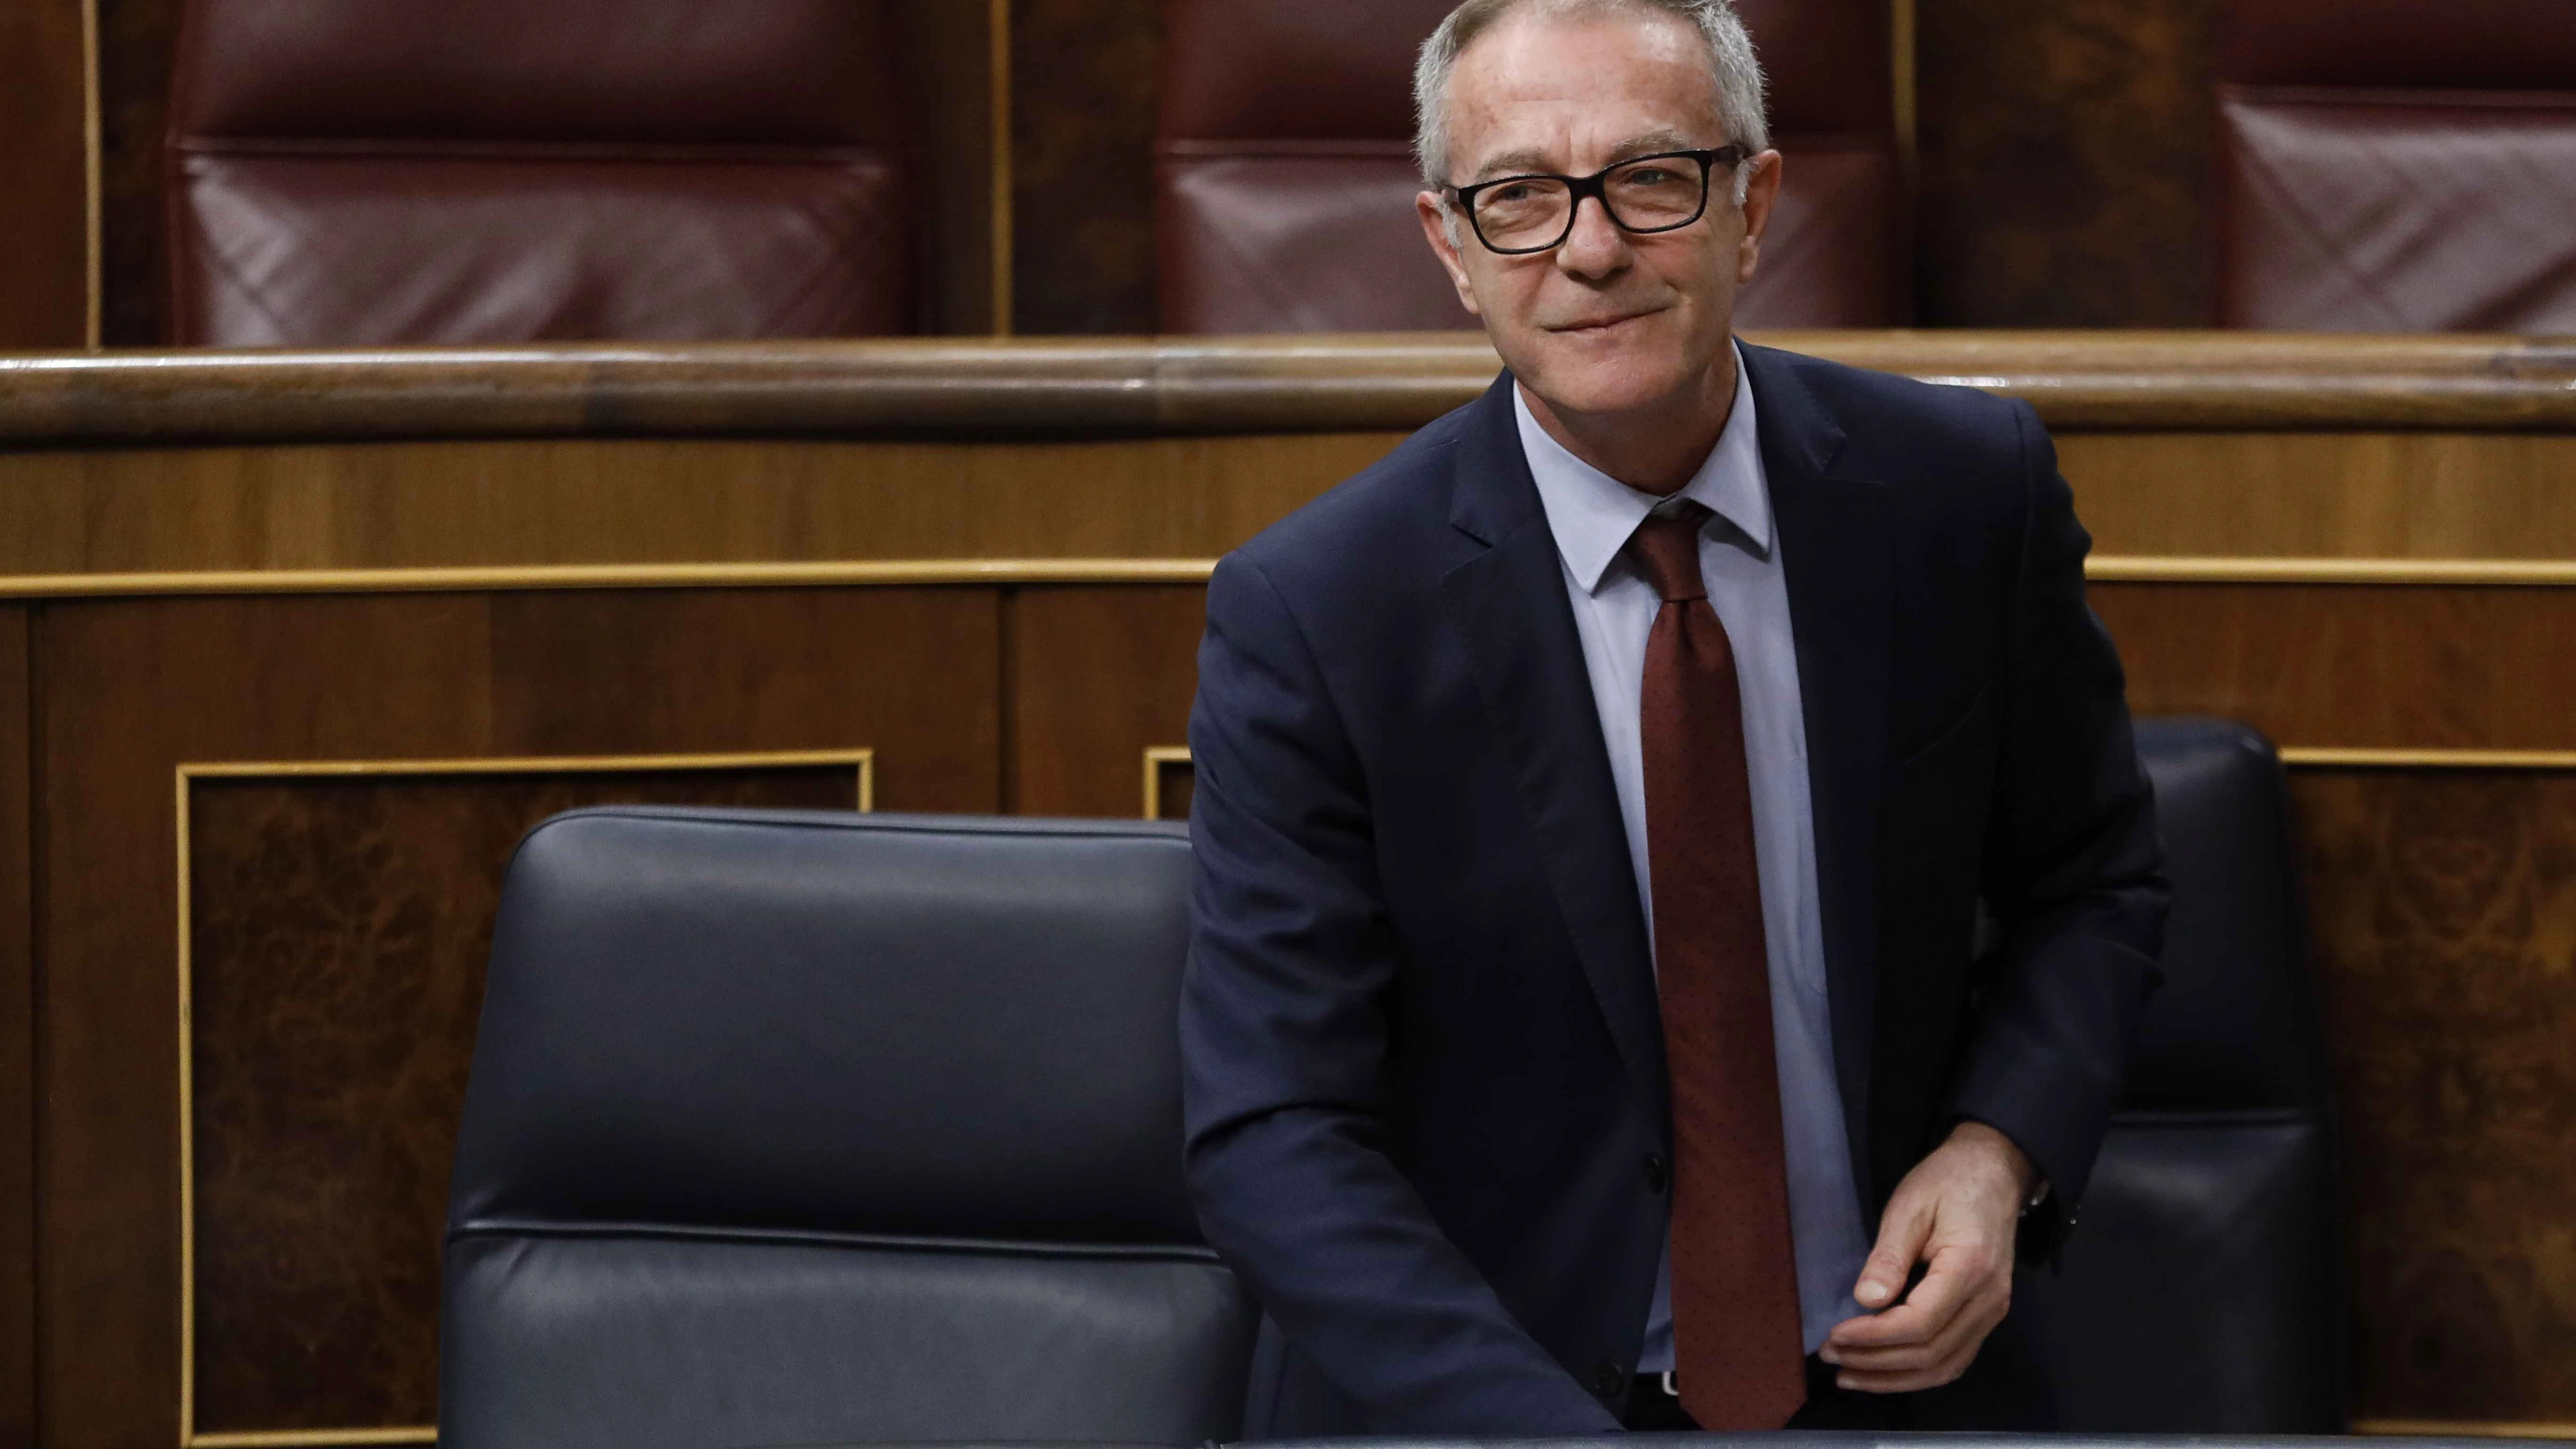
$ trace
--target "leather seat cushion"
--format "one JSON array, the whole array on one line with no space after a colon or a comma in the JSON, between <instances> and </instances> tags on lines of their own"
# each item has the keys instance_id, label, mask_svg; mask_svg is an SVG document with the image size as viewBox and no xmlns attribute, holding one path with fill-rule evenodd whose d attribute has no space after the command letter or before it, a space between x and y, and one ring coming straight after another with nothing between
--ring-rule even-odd
<instances>
[{"instance_id":1,"label":"leather seat cushion","mask_svg":"<svg viewBox=\"0 0 2576 1449\"><path fill-rule=\"evenodd\" d=\"M173 327L178 344L348 346L600 339L669 339L860 335L908 330L908 233L896 166L865 151L806 158L615 158L551 150L453 155L195 151L181 155L176 174Z\"/></svg>"},{"instance_id":2,"label":"leather seat cushion","mask_svg":"<svg viewBox=\"0 0 2576 1449\"><path fill-rule=\"evenodd\" d=\"M1236 1436L1256 1313L1238 1283L1207 1251L1025 1249L595 1229L539 1235L498 1230L455 1235L447 1250L441 1442L473 1449L715 1449L838 1442L1099 1440L1189 1445Z\"/></svg>"},{"instance_id":3,"label":"leather seat cushion","mask_svg":"<svg viewBox=\"0 0 2576 1449\"><path fill-rule=\"evenodd\" d=\"M2222 97L2226 166L2224 322L2231 327L2315 330L2576 332L2576 94L2237 90Z\"/></svg>"}]
</instances>

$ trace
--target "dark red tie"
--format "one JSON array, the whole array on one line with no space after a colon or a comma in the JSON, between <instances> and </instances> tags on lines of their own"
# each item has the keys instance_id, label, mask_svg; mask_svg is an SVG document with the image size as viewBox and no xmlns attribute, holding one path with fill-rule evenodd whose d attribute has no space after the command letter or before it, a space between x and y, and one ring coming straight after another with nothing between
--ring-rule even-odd
<instances>
[{"instance_id":1,"label":"dark red tie","mask_svg":"<svg viewBox=\"0 0 2576 1449\"><path fill-rule=\"evenodd\" d=\"M1671 1229L1672 1300L1679 1400L1703 1429L1714 1432L1780 1429L1804 1401L1804 1355L1789 1208L1767 963L1740 696L1732 643L1705 595L1698 540L1709 509L1686 502L1646 520L1632 539L1632 553L1663 601L1648 638L1641 696L1641 729L1654 936L1675 1135Z\"/></svg>"}]
</instances>

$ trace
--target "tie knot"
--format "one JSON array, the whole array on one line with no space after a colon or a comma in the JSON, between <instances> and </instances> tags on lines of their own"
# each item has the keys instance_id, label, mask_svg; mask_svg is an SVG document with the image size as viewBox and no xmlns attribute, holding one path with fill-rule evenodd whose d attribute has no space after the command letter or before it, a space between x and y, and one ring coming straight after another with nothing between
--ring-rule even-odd
<instances>
[{"instance_id":1,"label":"tie knot","mask_svg":"<svg viewBox=\"0 0 2576 1449\"><path fill-rule=\"evenodd\" d=\"M1684 500L1679 505L1652 513L1638 526L1629 544L1635 559L1662 600L1668 603L1706 598L1706 591L1699 561L1699 535L1712 510L1694 501Z\"/></svg>"}]
</instances>

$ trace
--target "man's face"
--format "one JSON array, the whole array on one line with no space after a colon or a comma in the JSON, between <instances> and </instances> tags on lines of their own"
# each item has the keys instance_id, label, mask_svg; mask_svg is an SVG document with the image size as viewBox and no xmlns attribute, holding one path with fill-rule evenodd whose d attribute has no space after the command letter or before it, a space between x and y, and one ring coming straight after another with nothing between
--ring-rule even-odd
<instances>
[{"instance_id":1,"label":"man's face","mask_svg":"<svg viewBox=\"0 0 2576 1449\"><path fill-rule=\"evenodd\" d=\"M1423 224L1468 309L1481 317L1499 354L1527 388L1559 413L1617 414L1683 403L1732 377L1718 362L1729 340L1736 291L1752 274L1779 177L1777 152L1756 157L1747 202L1737 208L1728 174L1712 171L1708 208L1700 220L1678 230L1637 236L1619 230L1593 200L1578 205L1573 232L1553 252L1502 256L1483 246L1460 213L1456 246L1447 237L1438 194L1417 197ZM1705 44L1688 21L1658 13L1610 9L1563 16L1515 14L1478 37L1458 59L1448 92L1449 177L1454 185L1531 172L1586 176L1629 156L1728 146Z\"/></svg>"}]
</instances>

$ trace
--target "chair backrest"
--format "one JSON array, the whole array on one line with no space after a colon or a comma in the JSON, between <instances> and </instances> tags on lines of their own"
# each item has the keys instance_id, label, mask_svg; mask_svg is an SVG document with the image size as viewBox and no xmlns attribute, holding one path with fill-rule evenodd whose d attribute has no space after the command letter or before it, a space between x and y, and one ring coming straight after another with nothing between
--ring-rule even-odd
<instances>
[{"instance_id":1,"label":"chair backrest","mask_svg":"<svg viewBox=\"0 0 2576 1449\"><path fill-rule=\"evenodd\" d=\"M881 0L548 0L186 0L167 149L173 341L187 345L333 345L848 335L907 331L912 308L911 228L891 18Z\"/></svg>"},{"instance_id":2,"label":"chair backrest","mask_svg":"<svg viewBox=\"0 0 2576 1449\"><path fill-rule=\"evenodd\" d=\"M504 890L454 1172L443 1289L440 1437L452 1449L707 1449L803 1443L1072 1440L1192 1445L1237 1434L1256 1312L1229 1272L1200 1243L1181 1177L1175 1004L1186 945L1189 844L1179 825L635 808L577 811L540 824L519 848Z\"/></svg>"},{"instance_id":3,"label":"chair backrest","mask_svg":"<svg viewBox=\"0 0 2576 1449\"><path fill-rule=\"evenodd\" d=\"M2014 1311L2033 1320L2032 1339L2052 1362L2067 1430L2082 1432L2343 1433L2343 1340L2327 1070L2306 955L2305 928L2280 765L2268 741L2228 721L2152 717L2138 722L2139 751L2153 784L2175 892L2164 959L2165 985L2149 1005L2124 1095L2059 1272L2028 1275Z\"/></svg>"},{"instance_id":4,"label":"chair backrest","mask_svg":"<svg viewBox=\"0 0 2576 1449\"><path fill-rule=\"evenodd\" d=\"M2554 0L2227 0L2220 10L2219 107L2224 148L2221 251L2222 319L2229 326L2322 330L2543 332L2576 330L2576 7Z\"/></svg>"},{"instance_id":5,"label":"chair backrest","mask_svg":"<svg viewBox=\"0 0 2576 1449\"><path fill-rule=\"evenodd\" d=\"M1474 326L1421 236L1412 198L1421 188L1412 156L1411 69L1416 50L1456 0L1167 0L1157 167L1159 324L1166 333L1436 329ZM1906 320L1900 246L1904 191L1893 104L1888 6L1881 0L1739 0L1767 72L1773 141L1785 155L1785 186L1756 278L1739 304L1739 324L1758 327L1885 326Z\"/></svg>"}]
</instances>

